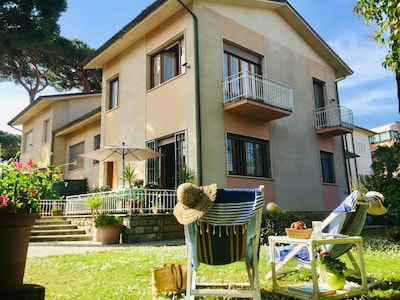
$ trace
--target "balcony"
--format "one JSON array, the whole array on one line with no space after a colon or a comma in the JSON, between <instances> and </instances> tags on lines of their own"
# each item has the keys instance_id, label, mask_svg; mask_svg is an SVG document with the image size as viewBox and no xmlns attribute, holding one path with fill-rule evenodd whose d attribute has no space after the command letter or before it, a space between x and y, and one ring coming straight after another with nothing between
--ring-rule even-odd
<instances>
[{"instance_id":1,"label":"balcony","mask_svg":"<svg viewBox=\"0 0 400 300\"><path fill-rule=\"evenodd\" d=\"M352 110L344 107L338 106L334 106L330 107L325 107L314 110L315 123L317 134L325 136L330 137L347 134L352 132L354 128L354 123Z\"/></svg>"},{"instance_id":2,"label":"balcony","mask_svg":"<svg viewBox=\"0 0 400 300\"><path fill-rule=\"evenodd\" d=\"M289 116L293 113L293 93L292 88L249 72L244 71L224 79L223 83L224 97L224 110L228 112L265 121L270 121Z\"/></svg>"}]
</instances>

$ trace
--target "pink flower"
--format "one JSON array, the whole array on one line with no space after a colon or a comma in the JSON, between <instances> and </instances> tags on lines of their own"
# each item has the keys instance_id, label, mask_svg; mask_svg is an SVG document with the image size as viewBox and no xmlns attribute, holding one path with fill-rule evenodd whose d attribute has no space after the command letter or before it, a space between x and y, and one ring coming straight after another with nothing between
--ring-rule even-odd
<instances>
[{"instance_id":1,"label":"pink flower","mask_svg":"<svg viewBox=\"0 0 400 300\"><path fill-rule=\"evenodd\" d=\"M14 162L13 163L13 164L16 168L21 169L23 168L23 166L21 162L20 161L16 161Z\"/></svg>"},{"instance_id":2,"label":"pink flower","mask_svg":"<svg viewBox=\"0 0 400 300\"><path fill-rule=\"evenodd\" d=\"M7 207L7 203L9 199L7 195L0 195L0 209L4 207Z\"/></svg>"}]
</instances>

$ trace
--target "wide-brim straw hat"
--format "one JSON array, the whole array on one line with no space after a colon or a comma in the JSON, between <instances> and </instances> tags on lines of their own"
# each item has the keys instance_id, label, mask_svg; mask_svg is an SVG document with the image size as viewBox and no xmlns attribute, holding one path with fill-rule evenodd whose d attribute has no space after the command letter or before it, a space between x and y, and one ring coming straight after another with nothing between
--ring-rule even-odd
<instances>
[{"instance_id":1,"label":"wide-brim straw hat","mask_svg":"<svg viewBox=\"0 0 400 300\"><path fill-rule=\"evenodd\" d=\"M365 194L366 199L369 206L368 211L367 209L368 214L373 215L382 215L386 213L387 213L387 209L383 206L382 202L384 201L384 197L381 193L374 191L370 191Z\"/></svg>"},{"instance_id":2,"label":"wide-brim straw hat","mask_svg":"<svg viewBox=\"0 0 400 300\"><path fill-rule=\"evenodd\" d=\"M212 206L215 200L217 192L217 184L211 184L207 186L197 186L191 183L183 183L178 187L177 192L178 203L176 205L173 212L175 216L179 223L184 225L189 224L201 218Z\"/></svg>"}]
</instances>

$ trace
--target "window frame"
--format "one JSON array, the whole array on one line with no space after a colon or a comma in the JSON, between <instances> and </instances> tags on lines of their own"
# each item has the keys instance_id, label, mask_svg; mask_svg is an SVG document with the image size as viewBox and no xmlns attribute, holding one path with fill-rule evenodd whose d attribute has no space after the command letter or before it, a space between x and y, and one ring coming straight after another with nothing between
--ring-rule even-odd
<instances>
[{"instance_id":1,"label":"window frame","mask_svg":"<svg viewBox=\"0 0 400 300\"><path fill-rule=\"evenodd\" d=\"M184 37L182 36L178 38L173 40L173 42L169 43L164 47L160 50L150 55L150 77L150 88L156 87L166 82L175 78L180 75L185 73L186 67L185 62L185 48ZM177 55L173 58L177 60L174 64L174 70L172 75L166 76L167 73L164 71L166 58L168 53L174 53ZM157 62L158 72L155 72L156 66L155 62ZM171 51L174 47L178 47L176 51Z\"/></svg>"},{"instance_id":2,"label":"window frame","mask_svg":"<svg viewBox=\"0 0 400 300\"><path fill-rule=\"evenodd\" d=\"M93 136L93 149L94 151L100 149L101 136L100 134ZM98 165L99 163L99 161L94 159L93 161L93 165Z\"/></svg>"},{"instance_id":3,"label":"window frame","mask_svg":"<svg viewBox=\"0 0 400 300\"><path fill-rule=\"evenodd\" d=\"M333 153L321 150L320 153L321 173L323 183L330 184L335 184L336 182L335 174L334 161L334 157Z\"/></svg>"},{"instance_id":4,"label":"window frame","mask_svg":"<svg viewBox=\"0 0 400 300\"><path fill-rule=\"evenodd\" d=\"M80 156L80 155L84 153L85 147L85 143L86 142L82 141L80 142L69 146L68 151L68 158L69 160L68 171L73 171L79 169L83 169L84 167L84 157ZM76 161L77 162L76 164L72 163Z\"/></svg>"},{"instance_id":5,"label":"window frame","mask_svg":"<svg viewBox=\"0 0 400 300\"><path fill-rule=\"evenodd\" d=\"M227 132L226 140L227 168L228 176L241 176L261 178L271 178L271 167L270 146L270 142L269 140L245 136Z\"/></svg>"},{"instance_id":6,"label":"window frame","mask_svg":"<svg viewBox=\"0 0 400 300\"><path fill-rule=\"evenodd\" d=\"M108 85L109 89L108 102L108 110L114 109L115 108L119 106L119 77L117 76L110 80L109 81Z\"/></svg>"},{"instance_id":7,"label":"window frame","mask_svg":"<svg viewBox=\"0 0 400 300\"><path fill-rule=\"evenodd\" d=\"M29 130L24 136L24 152L28 152L32 151L33 147L33 130Z\"/></svg>"}]
</instances>

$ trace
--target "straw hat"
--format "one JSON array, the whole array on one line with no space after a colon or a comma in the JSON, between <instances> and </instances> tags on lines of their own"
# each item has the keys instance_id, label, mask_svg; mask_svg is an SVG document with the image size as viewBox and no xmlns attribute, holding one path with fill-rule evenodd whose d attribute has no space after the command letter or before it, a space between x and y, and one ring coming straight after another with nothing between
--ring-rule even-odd
<instances>
[{"instance_id":1,"label":"straw hat","mask_svg":"<svg viewBox=\"0 0 400 300\"><path fill-rule=\"evenodd\" d=\"M369 215L382 215L386 213L387 209L383 206L382 202L384 201L384 197L381 193L374 191L370 191L365 194L366 199L369 205L369 207L367 211Z\"/></svg>"},{"instance_id":2,"label":"straw hat","mask_svg":"<svg viewBox=\"0 0 400 300\"><path fill-rule=\"evenodd\" d=\"M217 185L213 184L206 186L200 187L195 185L191 183L183 183L178 187L177 192L178 203L175 207L173 212L175 216L179 223L184 225L189 224L199 219L210 209L214 202L216 197L217 189Z\"/></svg>"}]
</instances>

